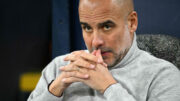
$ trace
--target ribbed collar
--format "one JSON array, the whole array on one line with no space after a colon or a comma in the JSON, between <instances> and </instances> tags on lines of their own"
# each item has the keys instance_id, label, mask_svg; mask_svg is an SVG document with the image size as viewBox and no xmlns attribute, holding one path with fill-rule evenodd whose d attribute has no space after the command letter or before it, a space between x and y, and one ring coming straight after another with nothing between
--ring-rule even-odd
<instances>
[{"instance_id":1,"label":"ribbed collar","mask_svg":"<svg viewBox=\"0 0 180 101\"><path fill-rule=\"evenodd\" d=\"M112 67L109 69L122 68L132 62L136 57L139 53L140 50L139 49L137 46L136 37L136 33L134 33L133 43L132 44L129 50L125 56L120 62L121 63L119 63L113 67Z\"/></svg>"}]
</instances>

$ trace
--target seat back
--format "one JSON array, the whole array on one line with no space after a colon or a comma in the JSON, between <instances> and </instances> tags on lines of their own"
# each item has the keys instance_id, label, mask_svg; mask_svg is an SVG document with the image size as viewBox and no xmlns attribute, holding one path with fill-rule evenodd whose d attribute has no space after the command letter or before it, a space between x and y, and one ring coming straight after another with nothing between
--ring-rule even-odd
<instances>
[{"instance_id":1,"label":"seat back","mask_svg":"<svg viewBox=\"0 0 180 101\"><path fill-rule=\"evenodd\" d=\"M167 35L159 34L141 34L137 35L137 43L139 48L146 51L159 58L161 58L166 60L174 64L175 65L180 69L180 39Z\"/></svg>"}]
</instances>

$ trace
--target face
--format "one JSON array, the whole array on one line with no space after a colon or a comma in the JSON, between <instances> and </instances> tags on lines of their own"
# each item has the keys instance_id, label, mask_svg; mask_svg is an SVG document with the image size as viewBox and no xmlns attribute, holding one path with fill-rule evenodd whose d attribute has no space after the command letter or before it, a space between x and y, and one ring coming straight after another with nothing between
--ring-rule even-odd
<instances>
[{"instance_id":1,"label":"face","mask_svg":"<svg viewBox=\"0 0 180 101\"><path fill-rule=\"evenodd\" d=\"M128 23L125 19L125 17L121 10L121 8L114 4L111 0L107 0L103 3L102 0L82 0L82 2L80 2L79 11L80 21L83 33L83 37L87 47L90 52L94 50L100 49L101 50L101 54L105 63L110 67L114 66L115 65L122 60L122 59L125 55L129 49L131 45L133 37L133 35L129 30Z\"/></svg>"}]
</instances>

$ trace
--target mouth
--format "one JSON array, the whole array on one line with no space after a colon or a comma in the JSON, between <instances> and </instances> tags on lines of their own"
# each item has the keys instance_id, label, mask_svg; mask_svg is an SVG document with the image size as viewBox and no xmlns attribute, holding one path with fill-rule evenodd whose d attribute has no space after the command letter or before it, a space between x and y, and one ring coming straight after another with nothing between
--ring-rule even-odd
<instances>
[{"instance_id":1,"label":"mouth","mask_svg":"<svg viewBox=\"0 0 180 101\"><path fill-rule=\"evenodd\" d=\"M101 52L101 55L103 56L107 56L112 52L107 51L103 51L105 52Z\"/></svg>"}]
</instances>

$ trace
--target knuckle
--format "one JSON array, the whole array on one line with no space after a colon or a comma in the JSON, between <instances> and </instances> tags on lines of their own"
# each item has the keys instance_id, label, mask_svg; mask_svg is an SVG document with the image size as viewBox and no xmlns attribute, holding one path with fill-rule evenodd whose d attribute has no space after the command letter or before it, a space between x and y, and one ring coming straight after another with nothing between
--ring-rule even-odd
<instances>
[{"instance_id":1,"label":"knuckle","mask_svg":"<svg viewBox=\"0 0 180 101\"><path fill-rule=\"evenodd\" d=\"M81 64L85 67L90 67L90 64L86 62L84 62Z\"/></svg>"},{"instance_id":2,"label":"knuckle","mask_svg":"<svg viewBox=\"0 0 180 101\"><path fill-rule=\"evenodd\" d=\"M83 53L85 51L81 50L76 52L78 55Z\"/></svg>"},{"instance_id":3,"label":"knuckle","mask_svg":"<svg viewBox=\"0 0 180 101\"><path fill-rule=\"evenodd\" d=\"M87 73L89 71L87 69L83 69L83 73Z\"/></svg>"},{"instance_id":4,"label":"knuckle","mask_svg":"<svg viewBox=\"0 0 180 101\"><path fill-rule=\"evenodd\" d=\"M70 83L71 79L70 81L70 78L66 78L64 82L65 83Z\"/></svg>"},{"instance_id":5,"label":"knuckle","mask_svg":"<svg viewBox=\"0 0 180 101\"><path fill-rule=\"evenodd\" d=\"M68 75L64 72L63 71L59 77L66 77Z\"/></svg>"},{"instance_id":6,"label":"knuckle","mask_svg":"<svg viewBox=\"0 0 180 101\"><path fill-rule=\"evenodd\" d=\"M81 52L80 56L83 57L85 57L85 55L86 57L85 52Z\"/></svg>"},{"instance_id":7,"label":"knuckle","mask_svg":"<svg viewBox=\"0 0 180 101\"><path fill-rule=\"evenodd\" d=\"M69 76L67 77L71 76L70 72L66 72L66 76Z\"/></svg>"},{"instance_id":8,"label":"knuckle","mask_svg":"<svg viewBox=\"0 0 180 101\"><path fill-rule=\"evenodd\" d=\"M79 65L77 64L81 63L81 59L77 59L74 63L75 65Z\"/></svg>"},{"instance_id":9,"label":"knuckle","mask_svg":"<svg viewBox=\"0 0 180 101\"><path fill-rule=\"evenodd\" d=\"M76 77L80 78L84 76L80 73L78 73L77 72Z\"/></svg>"},{"instance_id":10,"label":"knuckle","mask_svg":"<svg viewBox=\"0 0 180 101\"><path fill-rule=\"evenodd\" d=\"M78 74L79 73L75 71L73 76L77 76Z\"/></svg>"},{"instance_id":11,"label":"knuckle","mask_svg":"<svg viewBox=\"0 0 180 101\"><path fill-rule=\"evenodd\" d=\"M78 64L78 60L77 60L72 63L73 67L77 65Z\"/></svg>"},{"instance_id":12,"label":"knuckle","mask_svg":"<svg viewBox=\"0 0 180 101\"><path fill-rule=\"evenodd\" d=\"M72 55L76 56L82 53L82 51L75 51L71 53Z\"/></svg>"},{"instance_id":13,"label":"knuckle","mask_svg":"<svg viewBox=\"0 0 180 101\"><path fill-rule=\"evenodd\" d=\"M73 70L75 70L73 69L77 67L77 64L78 63L74 62L72 63L70 68Z\"/></svg>"},{"instance_id":14,"label":"knuckle","mask_svg":"<svg viewBox=\"0 0 180 101\"><path fill-rule=\"evenodd\" d=\"M91 64L87 62L84 64L88 67L92 66L91 65Z\"/></svg>"},{"instance_id":15,"label":"knuckle","mask_svg":"<svg viewBox=\"0 0 180 101\"><path fill-rule=\"evenodd\" d=\"M69 77L69 76L68 72L63 72L62 77Z\"/></svg>"},{"instance_id":16,"label":"knuckle","mask_svg":"<svg viewBox=\"0 0 180 101\"><path fill-rule=\"evenodd\" d=\"M71 76L75 76L75 72L71 72L70 75Z\"/></svg>"},{"instance_id":17,"label":"knuckle","mask_svg":"<svg viewBox=\"0 0 180 101\"><path fill-rule=\"evenodd\" d=\"M71 62L73 63L69 64L70 69L71 68L75 66L75 62Z\"/></svg>"},{"instance_id":18,"label":"knuckle","mask_svg":"<svg viewBox=\"0 0 180 101\"><path fill-rule=\"evenodd\" d=\"M98 57L94 56L90 57L93 59L91 60L97 61L98 59Z\"/></svg>"},{"instance_id":19,"label":"knuckle","mask_svg":"<svg viewBox=\"0 0 180 101\"><path fill-rule=\"evenodd\" d=\"M76 54L77 51L72 52L70 53L74 55L75 54Z\"/></svg>"}]
</instances>

